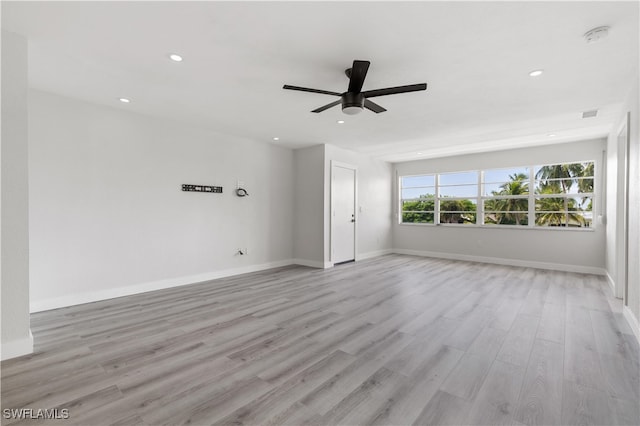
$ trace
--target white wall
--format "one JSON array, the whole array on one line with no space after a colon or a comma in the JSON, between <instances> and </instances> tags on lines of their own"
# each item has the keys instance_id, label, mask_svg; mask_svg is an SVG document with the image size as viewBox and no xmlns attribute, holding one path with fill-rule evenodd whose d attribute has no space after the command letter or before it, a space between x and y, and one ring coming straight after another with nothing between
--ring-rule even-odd
<instances>
[{"instance_id":1,"label":"white wall","mask_svg":"<svg viewBox=\"0 0 640 426\"><path fill-rule=\"evenodd\" d=\"M295 204L293 228L294 240L293 244L294 256L297 263L320 268L324 267L323 247L324 206L324 145L318 145L295 150L294 155Z\"/></svg>"},{"instance_id":2,"label":"white wall","mask_svg":"<svg viewBox=\"0 0 640 426\"><path fill-rule=\"evenodd\" d=\"M629 186L628 191L629 195L628 250L629 267L627 271L627 277L629 289L628 307L623 311L640 341L640 328L639 324L640 312L640 257L640 206L640 102L638 78L633 83L627 100L624 105L620 119L621 124L613 128L608 139L608 169L607 198L610 202L607 206L607 234L606 243L607 257L606 270L616 287L619 282L619 277L623 272L624 260L618 256L619 246L623 244L622 233L623 228L620 222L625 195L617 183L624 177L624 164L618 163L619 157L618 134L622 124L626 119L627 113L630 112L630 121ZM618 288L618 296L623 294Z\"/></svg>"},{"instance_id":3,"label":"white wall","mask_svg":"<svg viewBox=\"0 0 640 426\"><path fill-rule=\"evenodd\" d=\"M1 140L1 270L1 358L5 359L30 353L33 349L33 339L30 332L29 305L29 277L28 168L28 139L27 52L27 42L25 38L2 30L1 103L1 117L2 121Z\"/></svg>"},{"instance_id":4,"label":"white wall","mask_svg":"<svg viewBox=\"0 0 640 426\"><path fill-rule=\"evenodd\" d=\"M635 330L636 336L640 339L640 327L638 327L638 319L640 319L640 262L638 261L640 258L640 133L639 129L640 123L640 107L639 86L637 78L627 101L627 110L631 112L630 128L631 132L630 142L629 187L629 248L628 255L630 267L628 271L629 289L629 308L635 319Z\"/></svg>"},{"instance_id":5,"label":"white wall","mask_svg":"<svg viewBox=\"0 0 640 426\"><path fill-rule=\"evenodd\" d=\"M391 199L392 169L391 164L351 151L326 144L296 150L294 155L295 167L295 177L294 254L297 263L317 267L331 267L331 162L336 161L357 167L357 187L359 211L357 213L357 248L356 259L361 259L389 252L391 248Z\"/></svg>"},{"instance_id":6,"label":"white wall","mask_svg":"<svg viewBox=\"0 0 640 426\"><path fill-rule=\"evenodd\" d=\"M596 224L593 230L523 229L512 229L481 227L406 225L398 224L398 201L397 186L394 186L394 210L393 243L394 250L406 253L422 254L452 258L493 262L517 265L527 265L553 269L598 273L603 273L605 265L605 228ZM595 160L598 179L596 183L596 214L601 214L602 193L602 159L606 140L591 140L579 142L450 157L409 162L395 164L397 175L461 171L552 163Z\"/></svg>"},{"instance_id":7,"label":"white wall","mask_svg":"<svg viewBox=\"0 0 640 426\"><path fill-rule=\"evenodd\" d=\"M349 164L357 167L357 210L356 214L357 238L357 248L356 259L361 259L381 254L390 250L392 241L392 165L352 151L343 149L327 144L325 148L324 173L325 190L324 195L324 256L325 262L331 262L331 160Z\"/></svg>"},{"instance_id":8,"label":"white wall","mask_svg":"<svg viewBox=\"0 0 640 426\"><path fill-rule=\"evenodd\" d=\"M618 215L622 213L617 206L625 195L622 193L618 193L618 181L621 177L622 170L618 165L618 158L619 154L618 150L617 131L617 126L608 137L606 159L606 213L605 217L606 225L605 256L605 267L610 285L613 286L614 295L621 297L622 292L620 288L616 288L616 282L618 278L618 259L617 252L620 241L619 241Z\"/></svg>"},{"instance_id":9,"label":"white wall","mask_svg":"<svg viewBox=\"0 0 640 426\"><path fill-rule=\"evenodd\" d=\"M39 310L193 282L290 263L292 256L293 187L293 152L286 148L217 133L111 108L86 103L33 90L30 94L30 154L31 298L32 310ZM198 184L224 186L223 194L181 192L181 184ZM250 195L241 199L234 191L238 179L243 181ZM248 248L248 255L236 255L237 248Z\"/></svg>"}]
</instances>

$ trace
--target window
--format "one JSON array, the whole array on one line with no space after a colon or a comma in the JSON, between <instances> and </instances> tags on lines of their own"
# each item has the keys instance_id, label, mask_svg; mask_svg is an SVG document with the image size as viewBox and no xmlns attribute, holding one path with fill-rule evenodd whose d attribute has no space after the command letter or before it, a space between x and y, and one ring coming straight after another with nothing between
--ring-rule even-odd
<instances>
[{"instance_id":1,"label":"window","mask_svg":"<svg viewBox=\"0 0 640 426\"><path fill-rule=\"evenodd\" d=\"M593 217L594 162L584 163L557 164L535 167L535 226L582 227L592 227Z\"/></svg>"},{"instance_id":2,"label":"window","mask_svg":"<svg viewBox=\"0 0 640 426\"><path fill-rule=\"evenodd\" d=\"M401 223L447 224L528 227L557 227L588 228L593 226L594 184L594 162L572 163L484 170L476 171L400 177L401 207Z\"/></svg>"},{"instance_id":3,"label":"window","mask_svg":"<svg viewBox=\"0 0 640 426\"><path fill-rule=\"evenodd\" d=\"M482 197L484 225L504 225L527 226L529 222L529 195L530 171L528 167L501 169L488 170L484 172L482 181L483 191Z\"/></svg>"},{"instance_id":4,"label":"window","mask_svg":"<svg viewBox=\"0 0 640 426\"><path fill-rule=\"evenodd\" d=\"M401 178L401 197L402 223L434 223L435 213L435 175L425 175L421 176L409 176Z\"/></svg>"},{"instance_id":5,"label":"window","mask_svg":"<svg viewBox=\"0 0 640 426\"><path fill-rule=\"evenodd\" d=\"M439 223L475 224L477 216L478 176L478 172L463 172L461 173L448 173L439 175L438 187Z\"/></svg>"}]
</instances>

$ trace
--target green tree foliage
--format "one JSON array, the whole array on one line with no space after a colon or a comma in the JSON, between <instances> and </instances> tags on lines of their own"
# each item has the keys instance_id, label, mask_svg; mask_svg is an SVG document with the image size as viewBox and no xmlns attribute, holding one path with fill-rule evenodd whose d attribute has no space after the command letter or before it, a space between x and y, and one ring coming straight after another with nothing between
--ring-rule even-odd
<instances>
[{"instance_id":1,"label":"green tree foliage","mask_svg":"<svg viewBox=\"0 0 640 426\"><path fill-rule=\"evenodd\" d=\"M485 204L485 223L512 225L527 225L528 221L528 198L498 198L489 200ZM529 194L528 175L520 173L509 176L510 181L501 185L499 191L492 191L492 195L497 197L504 196L512 196L525 195Z\"/></svg>"},{"instance_id":2,"label":"green tree foliage","mask_svg":"<svg viewBox=\"0 0 640 426\"><path fill-rule=\"evenodd\" d=\"M563 198L539 198L536 202L536 210L542 213L536 213L536 224L546 226L566 226L566 224L577 226L586 226L585 220L582 214L578 213L582 210L576 203L574 199L561 197Z\"/></svg>"},{"instance_id":3,"label":"green tree foliage","mask_svg":"<svg viewBox=\"0 0 640 426\"><path fill-rule=\"evenodd\" d=\"M476 223L476 211L477 209L476 204L467 199L447 199L445 198L440 200L440 223L456 223L460 224L471 223Z\"/></svg>"},{"instance_id":4,"label":"green tree foliage","mask_svg":"<svg viewBox=\"0 0 640 426\"><path fill-rule=\"evenodd\" d=\"M584 213L592 210L592 196L583 196L581 200L572 197L572 188L577 188L577 194L593 193L594 177L594 162L549 165L541 167L536 173L536 184L535 224L539 226L590 226L589 220L585 219ZM509 181L500 186L499 191L492 191L492 199L485 200L484 208L485 214L484 223L489 224L518 225L527 225L529 220L528 213L529 198L513 198L530 194L529 177L524 173L509 175ZM440 223L477 223L477 206L471 200L440 198ZM434 223L436 199L434 194L422 194L419 199L403 202L402 221L406 223Z\"/></svg>"},{"instance_id":5,"label":"green tree foliage","mask_svg":"<svg viewBox=\"0 0 640 426\"><path fill-rule=\"evenodd\" d=\"M594 162L583 163L560 164L540 167L535 177L541 181L536 192L541 195L562 194L569 194L575 185L578 189L578 193L593 193ZM544 213L536 213L536 224L543 226L589 226L583 215L578 212L591 211L592 207L591 197L583 197L579 204L574 198L565 196L556 198L539 197L536 201L536 210ZM582 204L589 201L585 209Z\"/></svg>"},{"instance_id":6,"label":"green tree foliage","mask_svg":"<svg viewBox=\"0 0 640 426\"><path fill-rule=\"evenodd\" d=\"M402 222L406 223L434 223L435 198L435 194L425 194L420 196L418 200L406 201L403 204Z\"/></svg>"}]
</instances>

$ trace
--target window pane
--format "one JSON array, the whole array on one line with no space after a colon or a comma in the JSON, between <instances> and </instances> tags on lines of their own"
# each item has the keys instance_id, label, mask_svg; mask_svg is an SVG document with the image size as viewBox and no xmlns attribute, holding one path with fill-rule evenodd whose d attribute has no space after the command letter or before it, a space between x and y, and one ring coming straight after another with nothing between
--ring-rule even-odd
<instances>
[{"instance_id":1,"label":"window pane","mask_svg":"<svg viewBox=\"0 0 640 426\"><path fill-rule=\"evenodd\" d=\"M534 166L534 172L536 179L562 178L588 176L593 176L593 162L589 162L587 163L573 163L557 164L538 166Z\"/></svg>"},{"instance_id":2,"label":"window pane","mask_svg":"<svg viewBox=\"0 0 640 426\"><path fill-rule=\"evenodd\" d=\"M402 189L401 198L405 199L414 198L420 198L435 197L435 187L425 187L423 188L412 188Z\"/></svg>"},{"instance_id":3,"label":"window pane","mask_svg":"<svg viewBox=\"0 0 640 426\"><path fill-rule=\"evenodd\" d=\"M594 162L584 162L586 163L582 163L583 169L583 173L582 175L586 177L591 177L595 176L595 166Z\"/></svg>"},{"instance_id":4,"label":"window pane","mask_svg":"<svg viewBox=\"0 0 640 426\"><path fill-rule=\"evenodd\" d=\"M423 175L421 176L407 176L401 178L401 182L402 188L415 187L420 187L435 186L435 175Z\"/></svg>"},{"instance_id":5,"label":"window pane","mask_svg":"<svg viewBox=\"0 0 640 426\"><path fill-rule=\"evenodd\" d=\"M402 212L402 223L434 223L434 213L414 212Z\"/></svg>"},{"instance_id":6,"label":"window pane","mask_svg":"<svg viewBox=\"0 0 640 426\"><path fill-rule=\"evenodd\" d=\"M473 197L477 196L477 184L475 185L471 185L449 186L440 186L439 191L439 197Z\"/></svg>"},{"instance_id":7,"label":"window pane","mask_svg":"<svg viewBox=\"0 0 640 426\"><path fill-rule=\"evenodd\" d=\"M592 193L594 189L594 179L592 178L583 178L576 181L577 185L578 193Z\"/></svg>"},{"instance_id":8,"label":"window pane","mask_svg":"<svg viewBox=\"0 0 640 426\"><path fill-rule=\"evenodd\" d=\"M575 194L589 192L593 192L593 178L587 179L551 179L544 181L536 181L536 193L541 194Z\"/></svg>"},{"instance_id":9,"label":"window pane","mask_svg":"<svg viewBox=\"0 0 640 426\"><path fill-rule=\"evenodd\" d=\"M484 223L487 224L512 225L528 225L528 198L495 198L484 200Z\"/></svg>"},{"instance_id":10,"label":"window pane","mask_svg":"<svg viewBox=\"0 0 640 426\"><path fill-rule=\"evenodd\" d=\"M484 221L484 225L508 225L523 226L528 225L528 213L524 212L515 213L509 212L485 212Z\"/></svg>"},{"instance_id":11,"label":"window pane","mask_svg":"<svg viewBox=\"0 0 640 426\"><path fill-rule=\"evenodd\" d=\"M487 183L502 183L514 180L529 180L529 171L527 167L517 167L519 168L497 169L493 169L484 171L484 177L483 181Z\"/></svg>"},{"instance_id":12,"label":"window pane","mask_svg":"<svg viewBox=\"0 0 640 426\"><path fill-rule=\"evenodd\" d=\"M433 212L435 209L435 199L430 199L409 201L403 201L402 206L402 211L405 212L414 211L412 212L429 211Z\"/></svg>"},{"instance_id":13,"label":"window pane","mask_svg":"<svg viewBox=\"0 0 640 426\"><path fill-rule=\"evenodd\" d=\"M496 183L484 184L484 191L483 195L487 196L510 195L527 195L529 192L529 181L525 179L521 180L516 175L515 180L501 183Z\"/></svg>"},{"instance_id":14,"label":"window pane","mask_svg":"<svg viewBox=\"0 0 640 426\"><path fill-rule=\"evenodd\" d=\"M551 212L556 211L582 211L587 209L592 203L591 197L577 197L573 198L569 197L556 197L548 198L536 198L535 203L535 211L547 211Z\"/></svg>"},{"instance_id":15,"label":"window pane","mask_svg":"<svg viewBox=\"0 0 640 426\"><path fill-rule=\"evenodd\" d=\"M464 199L440 199L440 211L450 211L463 212L470 211L475 212L477 208L476 200Z\"/></svg>"},{"instance_id":16,"label":"window pane","mask_svg":"<svg viewBox=\"0 0 640 426\"><path fill-rule=\"evenodd\" d=\"M569 194L593 192L594 162L555 164L535 167L536 193L547 194L559 194L564 193Z\"/></svg>"},{"instance_id":17,"label":"window pane","mask_svg":"<svg viewBox=\"0 0 640 426\"><path fill-rule=\"evenodd\" d=\"M440 214L440 223L447 224L453 224L451 223L460 224L476 224L476 213L466 212L445 212Z\"/></svg>"},{"instance_id":18,"label":"window pane","mask_svg":"<svg viewBox=\"0 0 640 426\"><path fill-rule=\"evenodd\" d=\"M470 184L477 184L478 180L478 171L472 172L454 173L440 174L439 177L440 181L440 185L447 185Z\"/></svg>"},{"instance_id":19,"label":"window pane","mask_svg":"<svg viewBox=\"0 0 640 426\"><path fill-rule=\"evenodd\" d=\"M483 206L485 211L498 211L502 212L519 211L528 211L528 198L497 198L495 199L490 199L484 200L484 204Z\"/></svg>"},{"instance_id":20,"label":"window pane","mask_svg":"<svg viewBox=\"0 0 640 426\"><path fill-rule=\"evenodd\" d=\"M486 183L488 184L483 184L483 195L488 196L490 196L498 194L501 190L501 185L504 183Z\"/></svg>"},{"instance_id":21,"label":"window pane","mask_svg":"<svg viewBox=\"0 0 640 426\"><path fill-rule=\"evenodd\" d=\"M557 227L592 227L592 213L588 212L584 213L580 212L565 212L560 211L556 212L536 213L535 224L536 226Z\"/></svg>"}]
</instances>

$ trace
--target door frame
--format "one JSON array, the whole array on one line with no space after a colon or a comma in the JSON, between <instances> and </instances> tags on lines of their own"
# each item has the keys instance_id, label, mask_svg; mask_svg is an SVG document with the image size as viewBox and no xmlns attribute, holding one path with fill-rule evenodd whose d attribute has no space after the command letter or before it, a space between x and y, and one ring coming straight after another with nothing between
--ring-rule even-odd
<instances>
[{"instance_id":1,"label":"door frame","mask_svg":"<svg viewBox=\"0 0 640 426\"><path fill-rule=\"evenodd\" d=\"M616 151L618 158L622 155L622 164L617 163L618 166L616 178L618 182L622 181L623 189L617 185L617 193L621 195L620 201L622 205L616 204L616 208L620 208L622 212L621 224L616 221L616 228L622 229L622 233L623 239L620 243L616 242L616 284L615 293L616 297L623 299L623 305L628 306L628 292L629 260L628 256L629 246L629 238L628 234L629 226L629 183L630 178L629 174L630 162L630 112L627 112L617 129L616 136ZM620 180L620 171L622 171L622 177ZM616 238L618 234L618 230L616 230ZM620 138L624 138L623 142Z\"/></svg>"},{"instance_id":2,"label":"door frame","mask_svg":"<svg viewBox=\"0 0 640 426\"><path fill-rule=\"evenodd\" d=\"M358 231L359 215L357 207L358 205L358 171L357 166L350 164L332 160L330 162L330 262L333 266L334 260L334 245L335 241L334 232L334 208L335 204L334 197L334 167L338 167L346 169L353 170L354 174L354 216L355 220L354 231L354 261L358 261L358 243L357 245L358 237Z\"/></svg>"}]
</instances>

